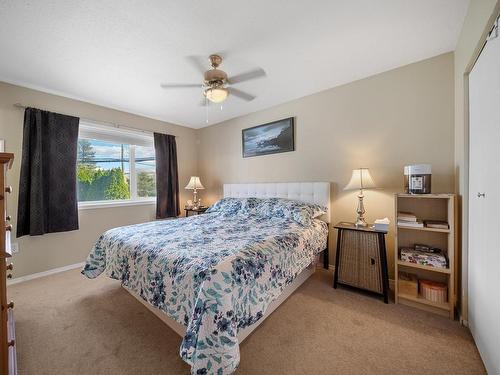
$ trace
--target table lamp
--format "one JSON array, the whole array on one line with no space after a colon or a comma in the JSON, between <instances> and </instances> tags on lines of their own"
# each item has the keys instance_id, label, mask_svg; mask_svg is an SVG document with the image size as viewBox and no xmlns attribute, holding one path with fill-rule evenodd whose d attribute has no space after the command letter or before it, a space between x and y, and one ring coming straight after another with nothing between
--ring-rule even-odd
<instances>
[{"instance_id":1,"label":"table lamp","mask_svg":"<svg viewBox=\"0 0 500 375\"><path fill-rule=\"evenodd\" d=\"M200 178L196 176L191 176L190 180L185 188L185 189L189 190L193 190L193 203L195 208L199 208L199 203L197 197L197 189L204 189L204 187L201 183Z\"/></svg>"},{"instance_id":2,"label":"table lamp","mask_svg":"<svg viewBox=\"0 0 500 375\"><path fill-rule=\"evenodd\" d=\"M364 218L365 211L363 201L364 196L363 193L363 189L374 188L376 187L374 182L367 168L361 168L352 170L352 175L350 181L343 190L359 190L358 199L358 205L356 210L357 214L357 218L355 224L357 226L363 227L368 225L367 224Z\"/></svg>"}]
</instances>

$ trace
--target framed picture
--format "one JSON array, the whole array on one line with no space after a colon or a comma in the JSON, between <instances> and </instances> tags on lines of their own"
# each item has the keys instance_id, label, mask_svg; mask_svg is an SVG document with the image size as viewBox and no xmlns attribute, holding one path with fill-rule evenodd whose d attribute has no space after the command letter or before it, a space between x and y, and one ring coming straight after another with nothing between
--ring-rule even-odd
<instances>
[{"instance_id":1,"label":"framed picture","mask_svg":"<svg viewBox=\"0 0 500 375\"><path fill-rule=\"evenodd\" d=\"M4 152L5 150L5 143L4 139L0 139L0 152Z\"/></svg>"},{"instance_id":2,"label":"framed picture","mask_svg":"<svg viewBox=\"0 0 500 375\"><path fill-rule=\"evenodd\" d=\"M294 151L294 117L288 118L245 129L242 130L242 152L244 158L248 157Z\"/></svg>"}]
</instances>

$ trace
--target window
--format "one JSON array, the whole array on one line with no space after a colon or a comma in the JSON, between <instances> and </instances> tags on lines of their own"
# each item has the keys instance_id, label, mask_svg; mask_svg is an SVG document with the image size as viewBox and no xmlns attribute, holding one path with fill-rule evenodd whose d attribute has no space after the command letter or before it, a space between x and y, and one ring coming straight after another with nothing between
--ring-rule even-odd
<instances>
[{"instance_id":1,"label":"window","mask_svg":"<svg viewBox=\"0 0 500 375\"><path fill-rule=\"evenodd\" d=\"M77 170L78 198L80 207L102 205L107 206L111 204L125 204L153 202L156 194L155 154L152 135L140 132L85 122L81 122L78 143Z\"/></svg>"},{"instance_id":2,"label":"window","mask_svg":"<svg viewBox=\"0 0 500 375\"><path fill-rule=\"evenodd\" d=\"M156 197L156 176L155 155L155 151L153 147L135 146L135 168L137 179L137 197L141 198L152 197Z\"/></svg>"}]
</instances>

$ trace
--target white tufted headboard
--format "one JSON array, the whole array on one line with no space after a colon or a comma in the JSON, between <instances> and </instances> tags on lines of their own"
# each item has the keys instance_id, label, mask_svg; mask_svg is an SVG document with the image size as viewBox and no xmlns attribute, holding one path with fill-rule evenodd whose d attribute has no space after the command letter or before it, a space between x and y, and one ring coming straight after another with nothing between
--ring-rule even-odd
<instances>
[{"instance_id":1,"label":"white tufted headboard","mask_svg":"<svg viewBox=\"0 0 500 375\"><path fill-rule=\"evenodd\" d=\"M264 198L284 198L318 204L327 207L328 213L320 218L328 223L330 222L330 183L326 182L294 182L290 183L260 183L238 184L223 184L223 197L245 198L249 197Z\"/></svg>"}]
</instances>

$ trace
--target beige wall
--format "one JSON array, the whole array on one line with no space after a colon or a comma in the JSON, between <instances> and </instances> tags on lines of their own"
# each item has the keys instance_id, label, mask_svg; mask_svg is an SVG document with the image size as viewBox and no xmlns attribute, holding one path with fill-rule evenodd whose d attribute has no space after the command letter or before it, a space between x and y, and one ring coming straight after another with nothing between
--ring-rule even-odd
<instances>
[{"instance_id":1,"label":"beige wall","mask_svg":"<svg viewBox=\"0 0 500 375\"><path fill-rule=\"evenodd\" d=\"M387 216L394 222L392 193L402 190L402 168L406 163L431 163L433 167L433 188L435 192L453 191L454 174L453 123L453 54L445 54L262 111L206 128L198 131L0 82L0 138L5 138L7 151L16 153L17 158L9 178L15 192L9 199L10 212L16 217L23 111L12 106L15 102L63 113L140 128L167 132L178 136L179 167L181 188L190 175L199 173L207 189L201 195L205 203L210 203L220 197L222 184L226 182L306 181L332 181L334 189L332 211L332 222L351 219L355 216L356 193L341 190L348 180L352 169L361 166L369 167L380 189L366 192L367 220ZM154 217L154 205L80 210L80 231L17 239L21 252L14 257L16 277L83 261L96 237L108 228L149 220ZM241 154L241 129L289 116L296 116L296 152L242 159ZM393 267L393 229L388 238L391 278ZM182 203L191 197L189 193L181 189Z\"/></svg>"},{"instance_id":2,"label":"beige wall","mask_svg":"<svg viewBox=\"0 0 500 375\"><path fill-rule=\"evenodd\" d=\"M467 247L468 194L468 122L467 85L468 75L483 45L489 31L500 10L500 0L471 0L455 52L454 68L455 72L455 124L454 134L455 150L456 188L462 199L462 236L461 240L462 256L462 318L467 320L467 258L468 254Z\"/></svg>"},{"instance_id":3,"label":"beige wall","mask_svg":"<svg viewBox=\"0 0 500 375\"><path fill-rule=\"evenodd\" d=\"M208 204L220 197L222 183L260 182L331 181L335 186L332 205L332 223L355 218L356 192L342 192L351 174L351 170L360 166L370 168L373 178L381 189L366 192L365 203L368 221L387 216L394 222L393 193L403 190L403 165L413 163L431 163L433 170L433 192L453 192L454 175L453 113L453 54L449 53L403 67L265 110L202 129L197 133L200 141L198 166L202 181L206 188L202 196ZM242 129L290 116L296 117L296 151L287 153L242 159L241 138ZM393 240L394 228L390 230L388 242L391 278L393 274Z\"/></svg>"},{"instance_id":4,"label":"beige wall","mask_svg":"<svg viewBox=\"0 0 500 375\"><path fill-rule=\"evenodd\" d=\"M78 101L44 93L0 82L0 138L6 139L6 151L15 153L14 167L8 176L8 183L13 186L14 192L8 199L9 212L16 223L17 211L18 185L20 169L20 158L22 139L23 111L13 106L14 102L53 111L101 121L111 122L136 128L173 134L177 136L179 176L181 186L188 181L190 175L196 174L197 166L196 154L192 152L195 139L195 130L162 122ZM155 215L155 205L141 205L124 207L89 209L79 211L80 229L76 231L32 237L26 236L13 241L19 243L20 252L14 256L15 277L18 277L84 261L90 250L91 246L100 234L108 228L152 220ZM181 188L181 198L184 202L191 195Z\"/></svg>"}]
</instances>

